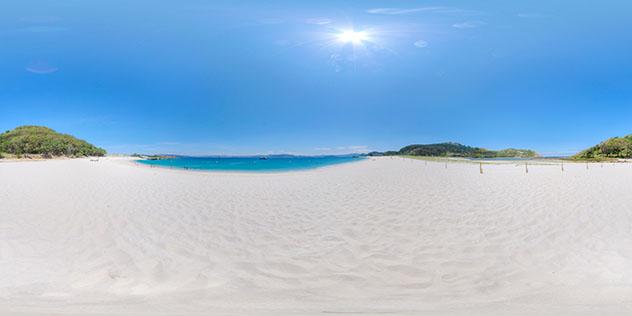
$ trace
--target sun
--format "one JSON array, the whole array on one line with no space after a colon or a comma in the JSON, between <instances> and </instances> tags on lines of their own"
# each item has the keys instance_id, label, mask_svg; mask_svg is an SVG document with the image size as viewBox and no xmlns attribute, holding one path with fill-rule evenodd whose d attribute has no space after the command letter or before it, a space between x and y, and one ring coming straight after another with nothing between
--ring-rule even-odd
<instances>
[{"instance_id":1,"label":"sun","mask_svg":"<svg viewBox=\"0 0 632 316\"><path fill-rule=\"evenodd\" d=\"M343 43L350 43L355 45L357 44L361 44L364 42L369 40L369 36L366 32L350 30L347 30L343 31L337 35L338 40Z\"/></svg>"}]
</instances>

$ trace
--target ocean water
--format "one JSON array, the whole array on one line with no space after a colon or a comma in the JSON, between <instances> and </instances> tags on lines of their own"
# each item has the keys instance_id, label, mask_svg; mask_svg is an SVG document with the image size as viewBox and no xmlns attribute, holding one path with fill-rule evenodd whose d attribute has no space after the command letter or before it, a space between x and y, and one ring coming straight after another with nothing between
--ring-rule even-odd
<instances>
[{"instance_id":1,"label":"ocean water","mask_svg":"<svg viewBox=\"0 0 632 316\"><path fill-rule=\"evenodd\" d=\"M139 163L155 166L173 168L200 170L231 171L256 172L275 172L312 169L336 164L356 162L365 158L359 157L355 158L351 157L327 156L310 157L294 156L292 157L270 157L264 160L259 157L179 157L171 159L157 160L138 160Z\"/></svg>"}]
</instances>

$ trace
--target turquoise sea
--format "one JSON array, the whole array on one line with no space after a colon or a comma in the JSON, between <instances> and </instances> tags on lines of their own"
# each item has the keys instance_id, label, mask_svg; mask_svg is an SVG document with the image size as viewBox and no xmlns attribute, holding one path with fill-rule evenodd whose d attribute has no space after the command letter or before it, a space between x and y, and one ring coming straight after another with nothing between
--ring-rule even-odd
<instances>
[{"instance_id":1,"label":"turquoise sea","mask_svg":"<svg viewBox=\"0 0 632 316\"><path fill-rule=\"evenodd\" d=\"M156 160L138 160L139 163L155 166L171 168L202 170L229 171L258 172L274 172L312 169L337 164L354 162L365 159L361 157L321 156L283 156L281 157L178 157L170 159Z\"/></svg>"}]
</instances>

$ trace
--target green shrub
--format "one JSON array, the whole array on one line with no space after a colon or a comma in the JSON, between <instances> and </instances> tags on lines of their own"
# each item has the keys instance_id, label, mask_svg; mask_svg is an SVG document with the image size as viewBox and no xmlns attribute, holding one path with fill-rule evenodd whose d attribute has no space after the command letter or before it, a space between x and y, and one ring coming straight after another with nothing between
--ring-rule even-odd
<instances>
[{"instance_id":1,"label":"green shrub","mask_svg":"<svg viewBox=\"0 0 632 316\"><path fill-rule=\"evenodd\" d=\"M16 155L19 159L22 155L35 154L43 155L44 157L59 156L103 156L107 153L104 149L96 147L83 140L78 139L70 135L58 133L49 128L40 126L21 126L7 132L0 134L0 151Z\"/></svg>"},{"instance_id":2,"label":"green shrub","mask_svg":"<svg viewBox=\"0 0 632 316\"><path fill-rule=\"evenodd\" d=\"M614 158L632 158L632 134L624 137L614 137L602 142L599 144L582 151L574 156L572 157L576 159L599 160Z\"/></svg>"}]
</instances>

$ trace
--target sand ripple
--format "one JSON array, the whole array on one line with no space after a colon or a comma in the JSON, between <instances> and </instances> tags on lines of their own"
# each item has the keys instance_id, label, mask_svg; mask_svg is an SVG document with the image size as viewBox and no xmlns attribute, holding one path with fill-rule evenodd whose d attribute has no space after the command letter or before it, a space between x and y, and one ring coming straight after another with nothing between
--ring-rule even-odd
<instances>
[{"instance_id":1,"label":"sand ripple","mask_svg":"<svg viewBox=\"0 0 632 316\"><path fill-rule=\"evenodd\" d=\"M563 174L557 166L533 165L525 175L523 166L509 164L486 166L482 176L475 164L451 163L446 170L443 163L384 158L304 172L260 175L200 173L137 167L115 159L94 163L84 160L0 164L0 312L4 314L137 314L202 315L211 310L215 314L311 314L334 313L369 314L551 314L631 314L632 304L632 166L620 164L586 170L584 165L566 165Z\"/></svg>"}]
</instances>

